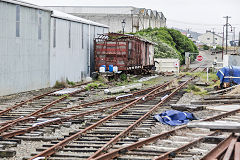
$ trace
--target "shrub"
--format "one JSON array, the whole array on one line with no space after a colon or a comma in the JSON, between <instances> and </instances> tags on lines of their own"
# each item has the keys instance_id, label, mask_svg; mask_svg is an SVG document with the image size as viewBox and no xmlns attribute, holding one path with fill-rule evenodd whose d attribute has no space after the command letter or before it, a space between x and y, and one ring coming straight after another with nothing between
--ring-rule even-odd
<instances>
[{"instance_id":1,"label":"shrub","mask_svg":"<svg viewBox=\"0 0 240 160\"><path fill-rule=\"evenodd\" d=\"M184 63L184 53L187 52L198 53L198 50L195 44L189 39L179 31L173 29L169 29L165 27L160 27L162 28L156 28L152 29L150 28L139 31L134 34L136 35L145 38L156 43L155 48L154 47L155 55L153 55L157 58L177 58L182 62L180 63ZM197 55L194 55L195 59Z\"/></svg>"},{"instance_id":2,"label":"shrub","mask_svg":"<svg viewBox=\"0 0 240 160\"><path fill-rule=\"evenodd\" d=\"M206 45L203 45L203 49L205 50L209 50L210 47Z\"/></svg>"},{"instance_id":3,"label":"shrub","mask_svg":"<svg viewBox=\"0 0 240 160\"><path fill-rule=\"evenodd\" d=\"M216 50L223 50L223 47L218 45L216 46Z\"/></svg>"},{"instance_id":4,"label":"shrub","mask_svg":"<svg viewBox=\"0 0 240 160\"><path fill-rule=\"evenodd\" d=\"M127 79L127 75L123 73L123 74L120 75L120 79L123 81L126 81Z\"/></svg>"}]
</instances>

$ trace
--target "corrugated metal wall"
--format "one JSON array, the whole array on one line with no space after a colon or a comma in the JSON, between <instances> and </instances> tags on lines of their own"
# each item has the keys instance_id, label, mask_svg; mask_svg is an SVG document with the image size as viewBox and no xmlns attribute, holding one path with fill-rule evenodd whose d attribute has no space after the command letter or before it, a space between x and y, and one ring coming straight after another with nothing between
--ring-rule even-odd
<instances>
[{"instance_id":1,"label":"corrugated metal wall","mask_svg":"<svg viewBox=\"0 0 240 160\"><path fill-rule=\"evenodd\" d=\"M19 20L16 15L17 9L16 5L4 2L0 2L0 95L4 95L9 94L48 87L49 85L50 74L49 71L49 34L50 12L42 11L40 14L38 9L34 9L21 6L18 7L20 15ZM41 17L41 38L39 41L38 29L39 31L39 17ZM20 24L19 37L16 37L16 25L18 23Z\"/></svg>"},{"instance_id":2,"label":"corrugated metal wall","mask_svg":"<svg viewBox=\"0 0 240 160\"><path fill-rule=\"evenodd\" d=\"M109 30L102 27L99 27L70 21L57 18L52 18L51 23L51 34L50 69L50 82L52 87L57 81L64 81L67 79L75 82L80 81L90 75L89 70L91 66L91 72L94 71L94 47L93 40L97 34L102 34L105 30L106 32ZM56 44L54 48L54 23L56 23ZM71 26L71 37L70 35L71 46L69 46L69 26ZM90 35L90 40L89 38Z\"/></svg>"},{"instance_id":3,"label":"corrugated metal wall","mask_svg":"<svg viewBox=\"0 0 240 160\"><path fill-rule=\"evenodd\" d=\"M85 26L79 23L69 21L56 18L52 18L51 21L51 32L50 67L50 82L52 87L54 85L56 81L64 81L67 79L70 81L80 81L85 75L86 77L87 69L87 40L82 38L82 34L84 34L84 38L87 36L82 32L82 28L84 30ZM69 27L71 27L70 41L71 41L69 46ZM56 35L54 35L54 23L56 23ZM56 36L56 44L54 47L54 36Z\"/></svg>"}]
</instances>

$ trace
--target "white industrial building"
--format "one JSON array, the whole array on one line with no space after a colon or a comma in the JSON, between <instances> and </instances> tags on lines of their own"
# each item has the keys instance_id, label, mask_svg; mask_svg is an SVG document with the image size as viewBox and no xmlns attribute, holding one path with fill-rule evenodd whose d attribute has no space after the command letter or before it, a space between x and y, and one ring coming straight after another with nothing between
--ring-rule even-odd
<instances>
[{"instance_id":1,"label":"white industrial building","mask_svg":"<svg viewBox=\"0 0 240 160\"><path fill-rule=\"evenodd\" d=\"M31 90L49 87L54 85L56 81L66 80L67 77L70 81L79 81L90 75L90 67L95 67L90 63L94 63L93 58L93 40L96 35L108 32L108 26L63 13L57 12L31 4L12 0L1 0L0 3L0 95L4 95Z\"/></svg>"},{"instance_id":2,"label":"white industrial building","mask_svg":"<svg viewBox=\"0 0 240 160\"><path fill-rule=\"evenodd\" d=\"M221 36L217 34L207 30L206 33L203 34L198 37L198 39L200 42L209 46L222 46L222 38Z\"/></svg>"},{"instance_id":3,"label":"white industrial building","mask_svg":"<svg viewBox=\"0 0 240 160\"><path fill-rule=\"evenodd\" d=\"M159 11L149 9L132 7L133 6L48 6L48 8L59 10L64 12L70 14L77 16L94 21L110 26L110 32L123 32L123 28L122 23L124 19L125 25L124 29L125 33L134 32L144 29L146 29L150 27L153 28L157 27L157 28L166 26L166 19L162 12L157 12Z\"/></svg>"}]
</instances>

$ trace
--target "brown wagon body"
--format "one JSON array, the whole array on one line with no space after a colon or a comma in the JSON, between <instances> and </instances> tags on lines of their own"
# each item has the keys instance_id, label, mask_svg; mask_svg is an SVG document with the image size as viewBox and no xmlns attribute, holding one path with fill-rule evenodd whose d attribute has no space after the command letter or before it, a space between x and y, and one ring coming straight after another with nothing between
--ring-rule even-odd
<instances>
[{"instance_id":1,"label":"brown wagon body","mask_svg":"<svg viewBox=\"0 0 240 160\"><path fill-rule=\"evenodd\" d=\"M126 35L113 33L108 33L110 34L100 36L100 37L95 39L95 69L98 70L102 65L106 65L107 67L110 65L117 66L119 70L124 71L140 69L151 69L154 65L154 59L153 61L154 52L153 43L149 41L145 40L142 39L135 36Z\"/></svg>"}]
</instances>

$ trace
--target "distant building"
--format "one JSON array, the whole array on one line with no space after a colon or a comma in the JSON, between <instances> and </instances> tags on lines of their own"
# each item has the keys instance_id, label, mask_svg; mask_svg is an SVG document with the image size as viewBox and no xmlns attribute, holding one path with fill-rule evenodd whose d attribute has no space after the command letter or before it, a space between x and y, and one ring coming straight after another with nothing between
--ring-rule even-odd
<instances>
[{"instance_id":1,"label":"distant building","mask_svg":"<svg viewBox=\"0 0 240 160\"><path fill-rule=\"evenodd\" d=\"M222 44L222 37L219 35L207 30L206 33L199 36L198 39L200 42L209 46L217 46L217 45L221 46Z\"/></svg>"},{"instance_id":2,"label":"distant building","mask_svg":"<svg viewBox=\"0 0 240 160\"><path fill-rule=\"evenodd\" d=\"M66 13L81 17L87 19L101 23L110 26L109 32L122 32L123 29L122 25L123 19L125 22L125 26L124 30L126 33L129 32L134 32L151 27L151 28L160 27L165 27L166 25L166 19L162 12L159 12L154 10L142 8L138 8L130 6L47 6L50 8L65 12Z\"/></svg>"}]
</instances>

